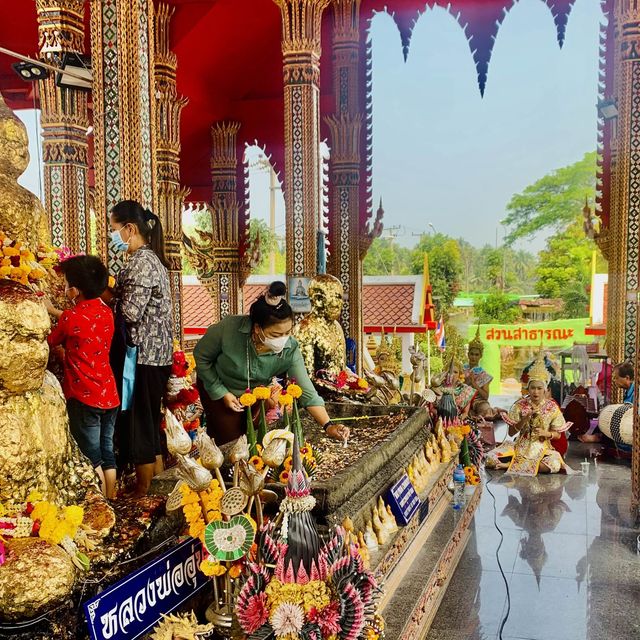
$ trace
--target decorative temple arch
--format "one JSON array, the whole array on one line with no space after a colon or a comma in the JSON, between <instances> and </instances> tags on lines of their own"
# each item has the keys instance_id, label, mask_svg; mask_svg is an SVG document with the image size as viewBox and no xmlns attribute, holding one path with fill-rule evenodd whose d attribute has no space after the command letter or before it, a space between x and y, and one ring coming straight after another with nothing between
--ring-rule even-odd
<instances>
[{"instance_id":1,"label":"decorative temple arch","mask_svg":"<svg viewBox=\"0 0 640 640\"><path fill-rule=\"evenodd\" d=\"M307 233L321 214L321 170L318 150L322 131L330 138L329 237L340 229L340 210L351 225L353 287L351 298L358 301L358 263L369 240L367 223L374 217L371 189L371 43L366 38L373 13L388 10L398 27L405 56L409 52L416 19L428 6L442 6L452 13L464 31L475 64L479 90L485 91L495 36L515 0L418 0L253 0L250 20L243 2L187 2L167 0L173 15L164 60L176 65L175 93L188 97L180 122L179 181L164 209L174 222L178 194L183 187L191 190L190 199L213 204L216 188L210 158L217 142L209 136L212 124L227 139L238 122L243 140L261 139L272 154L274 165L284 173L290 273L312 273L316 267L317 241ZM25 55L46 57L58 65L64 51L94 50L93 114L94 150L86 150L77 133L85 121L84 102L75 89L66 95L74 105L73 118L65 121L57 89L47 87L52 112L47 115L45 136L52 152L47 158L51 194L67 188L71 173L84 193L95 187L95 209L102 222L110 206L119 198L134 197L151 206L158 207L159 134L162 95L156 95L156 5L150 1L27 0L14 4L12 20L0 24L0 40L8 48ZM637 186L640 176L640 36L635 25L640 21L640 8L635 0L603 0L602 7L610 19L602 34L602 98L613 100L618 118L601 124L598 208L604 226L598 240L610 263L609 350L614 360L639 358L636 346L639 284L638 255L640 208ZM235 170L226 175L234 182L235 204L227 202L222 224L232 229L234 249L228 254L238 278L230 286L236 292L247 251L245 240L244 176L235 146ZM0 57L0 86L11 108L33 107L33 91L10 70L11 59ZM64 235L74 238L78 222L86 219L86 201L69 198L59 207L49 202L49 215ZM562 45L574 0L543 0L554 18L558 43ZM640 421L636 428L634 467L635 503L640 502ZM99 225L100 250L106 254L106 224ZM330 271L336 271L336 241L331 242ZM165 168L177 169L175 157L164 156ZM168 137L170 152L175 153L176 138ZM74 157L66 156L66 142ZM44 35L39 48L39 28ZM175 173L165 184L175 183ZM357 324L349 329L359 335Z\"/></svg>"}]
</instances>

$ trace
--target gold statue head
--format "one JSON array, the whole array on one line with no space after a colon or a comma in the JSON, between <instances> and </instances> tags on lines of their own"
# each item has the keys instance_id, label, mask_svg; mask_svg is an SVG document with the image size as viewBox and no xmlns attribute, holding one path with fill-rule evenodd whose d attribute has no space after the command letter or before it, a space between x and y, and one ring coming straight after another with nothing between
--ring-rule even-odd
<instances>
[{"instance_id":1,"label":"gold statue head","mask_svg":"<svg viewBox=\"0 0 640 640\"><path fill-rule=\"evenodd\" d=\"M328 274L321 274L312 279L309 285L308 291L313 313L330 321L335 321L339 319L343 306L343 299L344 291L341 282L333 276Z\"/></svg>"},{"instance_id":2,"label":"gold statue head","mask_svg":"<svg viewBox=\"0 0 640 640\"><path fill-rule=\"evenodd\" d=\"M17 178L23 174L29 163L28 138L25 126L20 120L7 106L0 93L0 159L0 175Z\"/></svg>"}]
</instances>

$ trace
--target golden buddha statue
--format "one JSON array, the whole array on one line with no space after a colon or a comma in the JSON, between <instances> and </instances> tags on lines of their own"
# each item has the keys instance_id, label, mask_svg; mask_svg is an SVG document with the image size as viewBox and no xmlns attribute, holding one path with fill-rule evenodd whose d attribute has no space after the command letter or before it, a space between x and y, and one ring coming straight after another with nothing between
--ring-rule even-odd
<instances>
[{"instance_id":1,"label":"golden buddha statue","mask_svg":"<svg viewBox=\"0 0 640 640\"><path fill-rule=\"evenodd\" d=\"M113 524L113 510L101 499L97 499L97 477L90 463L80 452L69 431L66 404L59 382L46 368L49 350L46 340L50 327L49 316L40 298L28 287L9 279L0 279L0 501L5 507L22 503L31 491L38 491L44 499L62 507L74 504L84 506L84 523L106 522L99 535L106 535ZM3 620L18 620L35 617L67 599L74 585L76 573L71 557L60 547L37 537L23 537L5 541L9 560L0 567L0 613ZM42 206L36 197L16 182L28 163L28 143L25 128L0 99L0 230L36 251L40 243L47 244L46 218Z\"/></svg>"},{"instance_id":2,"label":"golden buddha statue","mask_svg":"<svg viewBox=\"0 0 640 640\"><path fill-rule=\"evenodd\" d=\"M17 180L25 171L29 163L28 139L25 126L7 106L0 93L0 229L8 236L26 243L34 252L38 246L48 240L48 223L42 203L33 193L18 184Z\"/></svg>"},{"instance_id":3,"label":"golden buddha statue","mask_svg":"<svg viewBox=\"0 0 640 640\"><path fill-rule=\"evenodd\" d=\"M332 275L324 274L315 277L310 284L308 290L312 310L300 323L294 331L294 335L300 344L300 348L305 364L310 376L315 377L316 372L323 371L336 375L343 371L346 366L346 343L343 329L338 321L343 305L343 287L340 281Z\"/></svg>"}]
</instances>

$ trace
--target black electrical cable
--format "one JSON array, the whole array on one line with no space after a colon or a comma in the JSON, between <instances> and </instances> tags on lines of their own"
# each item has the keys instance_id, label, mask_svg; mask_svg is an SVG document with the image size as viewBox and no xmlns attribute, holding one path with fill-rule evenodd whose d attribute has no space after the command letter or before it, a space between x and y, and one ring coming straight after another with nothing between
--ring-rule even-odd
<instances>
[{"instance_id":1,"label":"black electrical cable","mask_svg":"<svg viewBox=\"0 0 640 640\"><path fill-rule=\"evenodd\" d=\"M504 535L497 523L497 514L496 499L494 494L489 487L489 485L493 479L493 475L485 468L485 473L488 475L489 479L485 484L487 490L493 499L494 525L500 536L500 542L496 549L496 558L499 569L505 584L507 599L507 609L500 626L498 635L499 640L503 640L503 631L510 614L511 602L509 584L501 563L499 555L504 539Z\"/></svg>"}]
</instances>

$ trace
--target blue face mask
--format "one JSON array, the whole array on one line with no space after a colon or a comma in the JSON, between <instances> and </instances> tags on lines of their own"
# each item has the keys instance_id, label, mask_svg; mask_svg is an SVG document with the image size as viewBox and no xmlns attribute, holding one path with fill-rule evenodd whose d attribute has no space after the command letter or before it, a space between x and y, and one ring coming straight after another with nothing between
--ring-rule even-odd
<instances>
[{"instance_id":1,"label":"blue face mask","mask_svg":"<svg viewBox=\"0 0 640 640\"><path fill-rule=\"evenodd\" d=\"M123 241L121 234L121 230L115 230L111 232L111 245L114 250L120 252L126 252L128 249L130 243Z\"/></svg>"}]
</instances>

